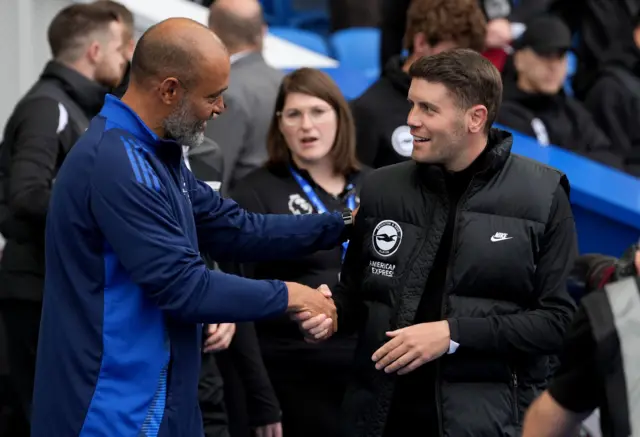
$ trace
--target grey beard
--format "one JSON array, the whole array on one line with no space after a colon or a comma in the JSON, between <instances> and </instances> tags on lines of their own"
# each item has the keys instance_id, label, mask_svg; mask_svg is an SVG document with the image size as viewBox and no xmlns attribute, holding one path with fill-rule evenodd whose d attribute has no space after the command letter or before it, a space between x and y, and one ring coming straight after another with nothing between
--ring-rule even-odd
<instances>
[{"instance_id":1,"label":"grey beard","mask_svg":"<svg viewBox=\"0 0 640 437\"><path fill-rule=\"evenodd\" d=\"M203 122L199 121L194 121L188 110L188 106L184 100L175 111L164 120L163 125L165 135L182 145L191 148L199 146L204 140L204 135Z\"/></svg>"}]
</instances>

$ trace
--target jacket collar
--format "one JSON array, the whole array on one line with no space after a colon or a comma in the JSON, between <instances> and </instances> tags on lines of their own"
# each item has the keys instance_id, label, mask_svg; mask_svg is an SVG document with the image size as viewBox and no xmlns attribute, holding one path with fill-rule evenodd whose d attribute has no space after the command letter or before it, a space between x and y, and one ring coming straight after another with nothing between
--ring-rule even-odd
<instances>
[{"instance_id":1,"label":"jacket collar","mask_svg":"<svg viewBox=\"0 0 640 437\"><path fill-rule=\"evenodd\" d=\"M250 64L260 63L265 65L266 63L260 51L248 51L234 54L231 58L231 63L234 68Z\"/></svg>"},{"instance_id":2,"label":"jacket collar","mask_svg":"<svg viewBox=\"0 0 640 437\"><path fill-rule=\"evenodd\" d=\"M41 79L46 80L54 80L60 83L63 89L76 104L91 118L99 112L103 104L108 89L81 74L75 70L59 62L52 60L47 63L41 75Z\"/></svg>"},{"instance_id":3,"label":"jacket collar","mask_svg":"<svg viewBox=\"0 0 640 437\"><path fill-rule=\"evenodd\" d=\"M149 147L152 151L158 155L180 160L182 157L182 146L176 142L172 140L163 139L153 132L131 108L115 96L108 94L105 99L105 102L100 114L110 122L133 135L139 142Z\"/></svg>"}]
</instances>

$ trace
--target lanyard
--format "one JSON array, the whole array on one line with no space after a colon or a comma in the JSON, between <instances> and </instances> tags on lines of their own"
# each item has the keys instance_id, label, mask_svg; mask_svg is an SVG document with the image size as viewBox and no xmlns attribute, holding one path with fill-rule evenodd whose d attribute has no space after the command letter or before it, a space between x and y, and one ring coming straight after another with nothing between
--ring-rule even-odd
<instances>
[{"instance_id":1,"label":"lanyard","mask_svg":"<svg viewBox=\"0 0 640 437\"><path fill-rule=\"evenodd\" d=\"M329 212L308 182L295 170L290 166L290 172L316 210L321 214ZM351 192L347 199L347 207L353 211L356 207L356 197L353 184L349 183L346 188L347 192ZM348 245L349 241L342 243L342 259L343 261Z\"/></svg>"}]
</instances>

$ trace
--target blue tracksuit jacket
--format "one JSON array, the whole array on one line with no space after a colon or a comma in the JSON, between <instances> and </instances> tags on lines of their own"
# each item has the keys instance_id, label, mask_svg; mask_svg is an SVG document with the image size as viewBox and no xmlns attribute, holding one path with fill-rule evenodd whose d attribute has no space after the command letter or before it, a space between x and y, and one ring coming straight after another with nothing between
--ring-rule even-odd
<instances>
[{"instance_id":1,"label":"blue tracksuit jacket","mask_svg":"<svg viewBox=\"0 0 640 437\"><path fill-rule=\"evenodd\" d=\"M107 437L199 437L203 435L197 392L202 341L200 323L247 321L282 314L288 305L286 286L280 281L254 281L206 269L199 253L206 253L218 260L258 261L293 257L338 245L344 225L340 215L269 216L246 213L230 200L223 199L204 183L197 181L182 161L181 145L157 137L126 104L109 95L103 108L65 160L54 184L46 231L46 276L33 405L32 437L102 436Z\"/></svg>"}]
</instances>

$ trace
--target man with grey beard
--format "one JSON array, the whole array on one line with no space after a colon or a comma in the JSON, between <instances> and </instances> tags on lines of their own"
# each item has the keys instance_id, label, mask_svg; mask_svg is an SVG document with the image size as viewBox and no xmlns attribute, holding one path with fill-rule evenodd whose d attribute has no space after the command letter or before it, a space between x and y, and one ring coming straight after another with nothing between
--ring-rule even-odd
<instances>
[{"instance_id":1,"label":"man with grey beard","mask_svg":"<svg viewBox=\"0 0 640 437\"><path fill-rule=\"evenodd\" d=\"M197 395L203 323L235 323L289 314L297 319L308 340L321 340L337 328L337 312L329 291L273 280L252 280L208 269L200 254L217 261L256 262L295 258L341 245L348 237L354 215L341 213L298 216L249 214L196 178L183 163L182 147L200 144L207 122L225 109L222 94L227 87L230 66L228 54L219 39L207 27L186 18L172 18L151 27L139 40L132 59L130 84L122 100L108 95L102 110L68 155L54 183L47 220L45 288L37 359L31 437L93 435L179 437L203 436L203 425Z\"/></svg>"}]
</instances>

